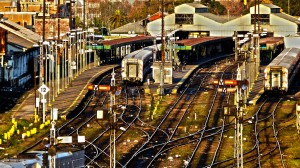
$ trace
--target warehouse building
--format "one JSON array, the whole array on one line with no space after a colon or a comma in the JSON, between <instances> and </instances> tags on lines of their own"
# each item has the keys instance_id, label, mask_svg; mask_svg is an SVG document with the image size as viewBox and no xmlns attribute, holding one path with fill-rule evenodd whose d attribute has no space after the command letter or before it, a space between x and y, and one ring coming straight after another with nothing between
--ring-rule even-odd
<instances>
[{"instance_id":1,"label":"warehouse building","mask_svg":"<svg viewBox=\"0 0 300 168\"><path fill-rule=\"evenodd\" d=\"M171 32L177 32L176 35L179 34L186 37L187 36L190 38L197 38L203 36L232 36L235 30L240 33L253 32L255 25L262 33L263 31L267 32L268 36L281 37L298 34L300 31L300 21L296 18L292 16L285 13L281 12L280 7L272 4L260 4L256 7L254 6L250 8L250 13L236 18L231 19L227 19L224 17L212 14L208 12L208 7L199 3L187 3L175 7L175 13L165 16L164 23L164 28L167 34L172 35ZM147 31L153 36L159 36L161 33L161 19L158 19L147 24Z\"/></svg>"}]
</instances>

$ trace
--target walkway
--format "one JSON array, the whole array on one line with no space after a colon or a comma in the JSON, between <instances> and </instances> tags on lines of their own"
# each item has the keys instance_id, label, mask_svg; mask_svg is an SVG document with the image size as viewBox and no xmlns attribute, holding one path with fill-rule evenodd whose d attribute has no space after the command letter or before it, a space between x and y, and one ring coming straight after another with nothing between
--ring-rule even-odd
<instances>
[{"instance_id":1,"label":"walkway","mask_svg":"<svg viewBox=\"0 0 300 168\"><path fill-rule=\"evenodd\" d=\"M51 106L54 108L57 108L60 115L63 115L73 110L77 107L88 91L86 87L87 87L87 84L92 83L97 77L113 68L119 66L117 65L108 65L104 66L94 67L83 72L79 75L72 81L72 85L64 89L64 91L59 94L55 99ZM33 119L34 114L35 96L33 91L32 93L28 94L28 95L22 103L18 105L12 110L13 112L13 117L16 119L22 119L20 118L29 119ZM46 105L46 109L49 113L51 107Z\"/></svg>"}]
</instances>

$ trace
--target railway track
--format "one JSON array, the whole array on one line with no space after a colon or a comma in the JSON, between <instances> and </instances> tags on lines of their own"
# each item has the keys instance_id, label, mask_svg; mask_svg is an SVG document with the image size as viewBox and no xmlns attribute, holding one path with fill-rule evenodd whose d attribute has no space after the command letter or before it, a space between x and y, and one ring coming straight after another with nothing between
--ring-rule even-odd
<instances>
[{"instance_id":1,"label":"railway track","mask_svg":"<svg viewBox=\"0 0 300 168\"><path fill-rule=\"evenodd\" d=\"M160 118L156 118L157 123L153 122L148 122L143 113L146 111L145 96L141 87L127 87L122 90L121 96L117 97L119 103L118 110L117 121L114 125L110 125L108 121L97 121L95 111L101 106L108 107L109 94L105 93L93 93L90 99L80 113L61 126L57 128L57 136L63 136L68 135L72 136L83 135L91 129L88 125L91 125L95 131L93 135L88 137L84 146L86 153L86 165L97 167L104 167L109 166L110 154L110 146L113 142L110 138L110 131L114 128L116 132L115 142L117 151L116 162L116 167L163 167L171 165L170 155L174 155L174 151L190 149L184 155L178 156L184 162L175 164L184 167L234 167L234 156L223 159L220 156L224 147L224 134L234 131L234 123L226 123L224 116L220 115L223 106L229 104L234 97L230 94L220 93L210 85L212 80L216 78L221 79L233 79L236 75L235 68L231 63L227 64L223 63L218 64L227 65L222 67L215 64L209 67L203 67L186 83L184 88L175 101L168 106L164 115ZM257 163L257 167L263 167L269 156L279 153L276 157L282 160L281 166L285 167L283 154L278 137L279 131L283 129L278 127L278 123L276 120L275 110L270 114L265 116L258 111L251 117L244 120L246 121L251 120L256 122L250 123L244 122L245 127L255 130L255 140L251 149L244 152L245 164ZM268 146L262 137L269 131L273 131L274 137L272 140L273 143ZM195 111L199 103L206 108L201 113ZM105 84L109 84L109 79L102 78ZM260 127L263 123L272 123L273 119L273 124ZM24 152L34 149L33 146L24 151ZM188 125L189 121L193 125ZM40 139L39 143L42 148ZM185 127L187 131L183 131Z\"/></svg>"},{"instance_id":2,"label":"railway track","mask_svg":"<svg viewBox=\"0 0 300 168\"><path fill-rule=\"evenodd\" d=\"M200 75L193 75L193 78L190 79L190 83L186 84L186 88L182 91L179 97L175 102L168 110L161 121L158 125L155 130L151 135L149 140L142 145L127 161L124 166L130 167L132 166L143 167L146 165L147 167L156 166L164 166L157 163L157 160L161 160L160 156L164 156L164 153L169 150L182 145L194 142L196 138L204 129L200 129L196 133L188 135L183 138L175 136L179 127L183 120L186 120L186 116L189 112L190 106L193 106L193 103L197 94L200 94L200 92L204 92L207 89L202 89L207 86L208 77L212 74L209 72L204 72ZM197 82L199 83L193 83L193 81ZM179 109L185 109L183 110L177 110ZM155 138L159 136L161 138ZM192 88L196 86L196 88Z\"/></svg>"},{"instance_id":3,"label":"railway track","mask_svg":"<svg viewBox=\"0 0 300 168\"><path fill-rule=\"evenodd\" d=\"M243 154L244 160L244 166L249 167L286 167L286 164L284 160L284 155L283 150L281 146L280 141L278 134L288 126L280 126L280 125L289 121L293 118L293 116L287 119L281 119L276 116L276 111L279 107L282 101L282 98L268 98L262 102L256 112L250 117L244 119L244 130L253 130L252 137L252 141L249 142L248 146L252 146L247 150L245 150ZM235 157L231 157L224 160L220 160L210 166L225 167L235 167L234 158Z\"/></svg>"}]
</instances>

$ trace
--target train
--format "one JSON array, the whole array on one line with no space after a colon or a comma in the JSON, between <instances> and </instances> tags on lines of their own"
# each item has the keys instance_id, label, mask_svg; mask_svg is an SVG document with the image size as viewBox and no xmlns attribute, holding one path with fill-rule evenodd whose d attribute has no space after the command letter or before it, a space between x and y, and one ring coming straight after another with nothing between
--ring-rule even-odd
<instances>
[{"instance_id":1,"label":"train","mask_svg":"<svg viewBox=\"0 0 300 168\"><path fill-rule=\"evenodd\" d=\"M264 71L264 87L265 93L284 93L288 92L289 87L291 84L296 73L297 75L298 71L298 65L300 58L300 49L298 48L286 48L267 66L266 67Z\"/></svg>"},{"instance_id":2,"label":"train","mask_svg":"<svg viewBox=\"0 0 300 168\"><path fill-rule=\"evenodd\" d=\"M139 50L134 51L125 56L122 61L121 66L121 74L123 83L128 84L139 84L139 85L143 83L145 76L146 73L150 71L153 60L153 53L159 51L160 47L160 44L156 44L158 45L154 45L143 48Z\"/></svg>"}]
</instances>

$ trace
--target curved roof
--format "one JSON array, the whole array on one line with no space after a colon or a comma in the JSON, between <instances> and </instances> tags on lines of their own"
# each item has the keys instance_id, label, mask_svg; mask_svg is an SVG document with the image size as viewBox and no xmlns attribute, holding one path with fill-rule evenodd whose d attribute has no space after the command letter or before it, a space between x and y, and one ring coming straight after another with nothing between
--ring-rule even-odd
<instances>
[{"instance_id":1,"label":"curved roof","mask_svg":"<svg viewBox=\"0 0 300 168\"><path fill-rule=\"evenodd\" d=\"M144 34L146 33L146 29L143 27L141 22L136 22L132 23L129 23L115 29L110 32L113 34L115 33L120 34L124 34L124 32L126 33L128 32L132 32L130 33L135 32L132 34Z\"/></svg>"},{"instance_id":2,"label":"curved roof","mask_svg":"<svg viewBox=\"0 0 300 168\"><path fill-rule=\"evenodd\" d=\"M152 55L152 54L155 48L157 52L157 49L158 51L161 45L159 44L155 45L154 45L143 48L130 53L123 58L126 59L136 59L143 60L150 55Z\"/></svg>"},{"instance_id":3,"label":"curved roof","mask_svg":"<svg viewBox=\"0 0 300 168\"><path fill-rule=\"evenodd\" d=\"M269 67L276 66L285 67L283 68L289 69L292 64L290 63L293 63L295 59L300 59L298 58L300 55L300 49L298 48L286 48L267 66Z\"/></svg>"},{"instance_id":4,"label":"curved roof","mask_svg":"<svg viewBox=\"0 0 300 168\"><path fill-rule=\"evenodd\" d=\"M196 2L192 3L186 3L186 4L195 8L208 8L208 7L202 4L198 3L194 3Z\"/></svg>"}]
</instances>

